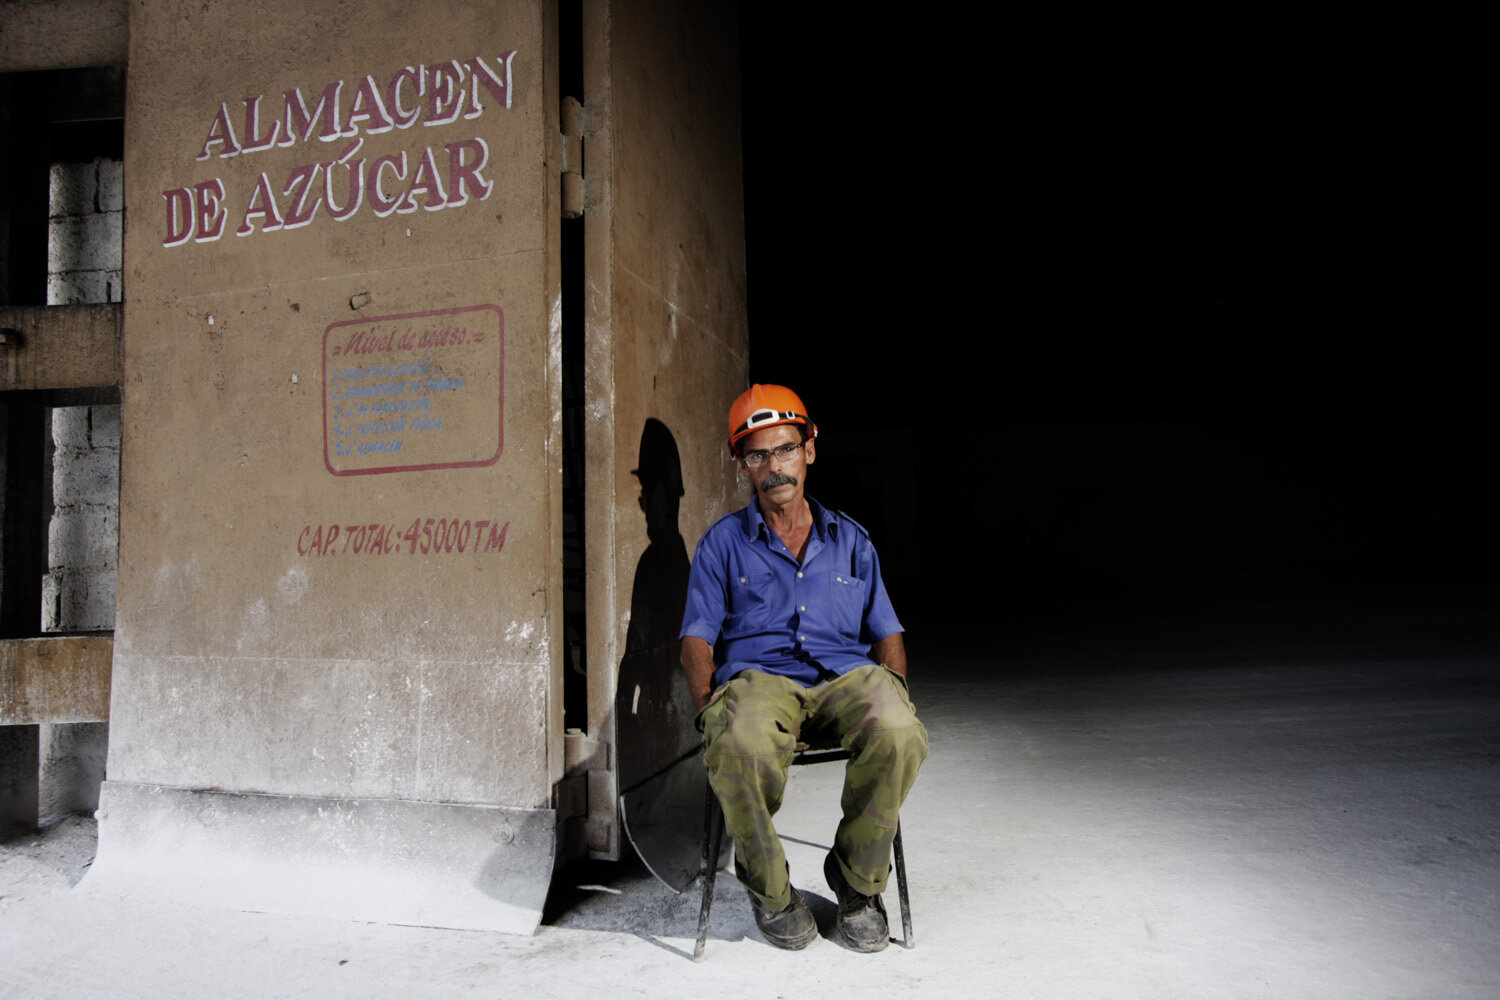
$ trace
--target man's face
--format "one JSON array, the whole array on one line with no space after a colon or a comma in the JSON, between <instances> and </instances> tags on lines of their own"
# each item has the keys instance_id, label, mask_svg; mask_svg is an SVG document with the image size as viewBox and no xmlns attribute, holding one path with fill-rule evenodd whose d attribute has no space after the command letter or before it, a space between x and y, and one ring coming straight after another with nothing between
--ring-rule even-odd
<instances>
[{"instance_id":1,"label":"man's face","mask_svg":"<svg viewBox=\"0 0 1500 1000\"><path fill-rule=\"evenodd\" d=\"M784 459L773 454L776 448L801 441L802 435L799 426L783 424L755 431L742 440L742 456L758 451L770 453L770 457L757 468L751 468L742 458L741 467L754 486L757 496L776 506L785 506L800 498L804 492L806 467L815 461L814 441L810 439Z\"/></svg>"}]
</instances>

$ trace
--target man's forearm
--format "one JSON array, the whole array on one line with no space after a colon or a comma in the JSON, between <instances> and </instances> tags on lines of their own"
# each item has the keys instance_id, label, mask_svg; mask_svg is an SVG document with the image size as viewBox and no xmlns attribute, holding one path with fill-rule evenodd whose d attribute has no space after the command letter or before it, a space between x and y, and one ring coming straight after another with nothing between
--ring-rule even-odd
<instances>
[{"instance_id":1,"label":"man's forearm","mask_svg":"<svg viewBox=\"0 0 1500 1000\"><path fill-rule=\"evenodd\" d=\"M707 641L695 636L687 636L682 639L680 657L687 681L689 691L693 699L695 710L700 712L706 705L712 692L712 683L715 666L713 660L713 648Z\"/></svg>"},{"instance_id":2,"label":"man's forearm","mask_svg":"<svg viewBox=\"0 0 1500 1000\"><path fill-rule=\"evenodd\" d=\"M870 657L874 662L882 664L902 677L907 677L907 664L902 633L898 632L876 641L871 648Z\"/></svg>"}]
</instances>

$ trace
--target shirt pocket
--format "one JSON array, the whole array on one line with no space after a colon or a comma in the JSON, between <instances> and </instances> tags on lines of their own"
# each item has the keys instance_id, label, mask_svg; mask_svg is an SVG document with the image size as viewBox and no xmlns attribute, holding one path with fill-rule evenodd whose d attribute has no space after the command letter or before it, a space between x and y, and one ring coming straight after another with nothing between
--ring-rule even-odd
<instances>
[{"instance_id":1,"label":"shirt pocket","mask_svg":"<svg viewBox=\"0 0 1500 1000\"><path fill-rule=\"evenodd\" d=\"M770 623L775 608L777 585L774 573L762 572L730 577L729 585L729 608L723 631L723 638L731 639L764 631Z\"/></svg>"},{"instance_id":2,"label":"shirt pocket","mask_svg":"<svg viewBox=\"0 0 1500 1000\"><path fill-rule=\"evenodd\" d=\"M830 607L831 621L841 635L858 641L861 632L868 586L865 581L847 574L829 574Z\"/></svg>"}]
</instances>

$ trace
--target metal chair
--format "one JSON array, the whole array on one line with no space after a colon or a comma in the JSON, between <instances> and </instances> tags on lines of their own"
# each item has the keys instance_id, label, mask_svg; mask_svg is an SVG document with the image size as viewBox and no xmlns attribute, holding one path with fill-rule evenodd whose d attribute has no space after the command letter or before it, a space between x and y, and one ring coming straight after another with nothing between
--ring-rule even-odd
<instances>
[{"instance_id":1,"label":"metal chair","mask_svg":"<svg viewBox=\"0 0 1500 1000\"><path fill-rule=\"evenodd\" d=\"M710 786L706 799L704 825L699 877L704 885L696 941L693 957L695 962L701 962L704 957L714 886L719 865L724 829L723 813L716 795ZM908 949L914 947L915 939L910 906L901 829L899 819L893 844L893 865L896 876L903 931L902 946ZM837 745L812 746L799 742L790 765L798 766L849 760L851 753Z\"/></svg>"}]
</instances>

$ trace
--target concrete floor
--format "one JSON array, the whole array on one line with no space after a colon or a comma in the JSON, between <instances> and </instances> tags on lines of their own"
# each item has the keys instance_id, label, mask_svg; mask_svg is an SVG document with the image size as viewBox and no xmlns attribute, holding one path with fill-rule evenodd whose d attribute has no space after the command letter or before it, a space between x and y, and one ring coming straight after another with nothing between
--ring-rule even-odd
<instances>
[{"instance_id":1,"label":"concrete floor","mask_svg":"<svg viewBox=\"0 0 1500 1000\"><path fill-rule=\"evenodd\" d=\"M860 995L1103 998L1495 998L1500 988L1500 620L1492 594L1113 597L1065 612L1014 608L992 644L912 637L913 689L934 749L904 812L917 947L856 956L825 938L798 954L776 952L759 940L742 890L722 876L706 963L690 962L698 898L672 895L633 864L581 866L558 874L546 923L534 939L239 912L73 889L91 854L92 821L75 818L44 835L0 846L0 997L434 997L588 996L672 998ZM779 822L794 872L826 930L832 904L819 867L837 815L838 767L799 769Z\"/></svg>"}]
</instances>

